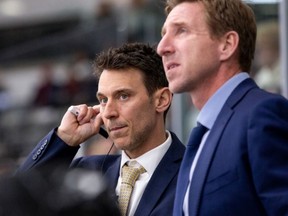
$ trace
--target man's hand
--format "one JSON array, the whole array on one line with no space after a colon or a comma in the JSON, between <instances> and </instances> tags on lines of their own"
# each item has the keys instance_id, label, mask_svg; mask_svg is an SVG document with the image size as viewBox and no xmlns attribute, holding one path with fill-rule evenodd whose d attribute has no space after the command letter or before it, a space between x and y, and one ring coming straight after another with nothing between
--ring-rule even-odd
<instances>
[{"instance_id":1,"label":"man's hand","mask_svg":"<svg viewBox=\"0 0 288 216\"><path fill-rule=\"evenodd\" d=\"M98 133L100 129L100 127L103 123L99 110L99 106L88 107L87 105L83 104L81 105L73 106L69 108L63 117L60 126L58 127L57 134L65 143L71 146L78 146L92 136Z\"/></svg>"}]
</instances>

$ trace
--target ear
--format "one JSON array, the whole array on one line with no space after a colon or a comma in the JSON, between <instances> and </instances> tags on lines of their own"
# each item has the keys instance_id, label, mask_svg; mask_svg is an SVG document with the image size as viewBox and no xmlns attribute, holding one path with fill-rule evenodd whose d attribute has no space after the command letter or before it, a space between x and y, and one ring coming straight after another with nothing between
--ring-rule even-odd
<instances>
[{"instance_id":1,"label":"ear","mask_svg":"<svg viewBox=\"0 0 288 216\"><path fill-rule=\"evenodd\" d=\"M168 87L163 88L156 91L155 96L155 107L157 112L161 113L161 112L163 113L168 109L171 104L172 100L172 94Z\"/></svg>"},{"instance_id":2,"label":"ear","mask_svg":"<svg viewBox=\"0 0 288 216\"><path fill-rule=\"evenodd\" d=\"M224 61L228 59L233 55L236 53L239 43L239 36L237 32L233 31L229 31L219 40L221 40L220 51L220 60Z\"/></svg>"}]
</instances>

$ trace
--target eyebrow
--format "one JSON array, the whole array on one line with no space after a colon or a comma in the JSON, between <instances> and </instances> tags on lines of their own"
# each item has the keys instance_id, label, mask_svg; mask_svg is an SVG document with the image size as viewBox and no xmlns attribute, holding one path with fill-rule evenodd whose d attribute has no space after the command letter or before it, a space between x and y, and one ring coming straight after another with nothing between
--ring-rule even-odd
<instances>
[{"instance_id":1,"label":"eyebrow","mask_svg":"<svg viewBox=\"0 0 288 216\"><path fill-rule=\"evenodd\" d=\"M133 90L128 88L121 88L117 89L116 91L114 91L112 95L114 96L115 95L119 95L117 94L125 92L129 93L133 92ZM105 94L101 93L102 92L97 92L96 96L99 97L106 97Z\"/></svg>"},{"instance_id":2,"label":"eyebrow","mask_svg":"<svg viewBox=\"0 0 288 216\"><path fill-rule=\"evenodd\" d=\"M175 28L183 26L187 26L187 24L186 23L182 21L177 21L177 20L171 23L172 28ZM166 33L166 28L163 26L161 30L161 36Z\"/></svg>"},{"instance_id":3,"label":"eyebrow","mask_svg":"<svg viewBox=\"0 0 288 216\"><path fill-rule=\"evenodd\" d=\"M96 95L97 98L102 97L105 95L100 92L97 92Z\"/></svg>"}]
</instances>

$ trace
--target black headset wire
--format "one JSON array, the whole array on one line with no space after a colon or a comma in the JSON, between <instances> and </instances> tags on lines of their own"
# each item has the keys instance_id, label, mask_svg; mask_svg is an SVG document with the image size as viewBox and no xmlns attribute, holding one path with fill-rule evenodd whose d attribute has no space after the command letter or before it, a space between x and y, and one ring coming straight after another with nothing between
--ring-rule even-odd
<instances>
[{"instance_id":1,"label":"black headset wire","mask_svg":"<svg viewBox=\"0 0 288 216\"><path fill-rule=\"evenodd\" d=\"M107 158L111 151L114 146L114 142L113 142L110 148L104 158L101 165L101 172L103 175L103 171L104 165L105 163Z\"/></svg>"}]
</instances>

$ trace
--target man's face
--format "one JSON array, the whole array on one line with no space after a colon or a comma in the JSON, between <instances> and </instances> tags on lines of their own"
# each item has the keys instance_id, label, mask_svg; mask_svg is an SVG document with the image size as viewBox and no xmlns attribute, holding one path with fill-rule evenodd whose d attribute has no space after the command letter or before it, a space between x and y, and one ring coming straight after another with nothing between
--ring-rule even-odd
<instances>
[{"instance_id":1,"label":"man's face","mask_svg":"<svg viewBox=\"0 0 288 216\"><path fill-rule=\"evenodd\" d=\"M206 23L204 6L198 2L185 2L176 6L168 15L162 29L162 38L158 46L157 52L162 58L165 71L169 84L170 90L175 93L189 92L191 93L206 81L208 77L212 77L220 63L219 61L218 46L217 41L211 39L208 27Z\"/></svg>"},{"instance_id":2,"label":"man's face","mask_svg":"<svg viewBox=\"0 0 288 216\"><path fill-rule=\"evenodd\" d=\"M98 90L97 96L100 103L100 112L105 126L109 134L109 136L114 142L117 148L124 150L129 156L134 157L140 155L145 151L147 143L154 136L153 132L156 122L156 112L153 100L153 96L149 97L146 87L144 85L141 72L136 69L125 69L123 70L104 70L99 79Z\"/></svg>"}]
</instances>

